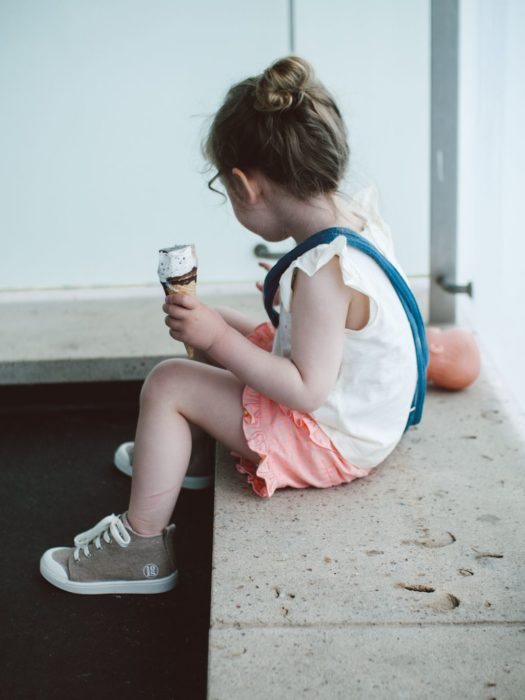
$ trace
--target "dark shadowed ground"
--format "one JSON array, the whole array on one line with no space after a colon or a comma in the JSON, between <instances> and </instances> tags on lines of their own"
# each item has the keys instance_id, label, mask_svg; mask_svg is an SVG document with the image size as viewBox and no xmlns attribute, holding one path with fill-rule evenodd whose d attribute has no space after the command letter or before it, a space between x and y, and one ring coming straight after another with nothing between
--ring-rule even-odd
<instances>
[{"instance_id":1,"label":"dark shadowed ground","mask_svg":"<svg viewBox=\"0 0 525 700\"><path fill-rule=\"evenodd\" d=\"M126 510L130 481L112 466L113 451L120 442L134 438L140 382L30 386L26 387L0 387L0 466L2 559L0 640L2 697L9 698L127 698L169 699L174 698L205 698L208 645L213 507L213 490L182 493L175 511L179 580L176 590L161 595L87 596L69 594L51 586L39 575L39 559L45 548L72 544L74 535L95 525L104 516Z\"/></svg>"}]
</instances>

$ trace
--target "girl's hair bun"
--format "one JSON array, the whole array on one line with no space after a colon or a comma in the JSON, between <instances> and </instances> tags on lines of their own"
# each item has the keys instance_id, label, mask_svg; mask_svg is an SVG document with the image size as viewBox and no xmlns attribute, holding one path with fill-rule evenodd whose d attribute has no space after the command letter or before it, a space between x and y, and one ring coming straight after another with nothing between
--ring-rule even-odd
<instances>
[{"instance_id":1,"label":"girl's hair bun","mask_svg":"<svg viewBox=\"0 0 525 700\"><path fill-rule=\"evenodd\" d=\"M314 74L312 66L303 58L296 56L288 56L277 61L264 71L255 84L255 96L254 107L257 111L266 112L284 111L297 108L303 101Z\"/></svg>"},{"instance_id":2,"label":"girl's hair bun","mask_svg":"<svg viewBox=\"0 0 525 700\"><path fill-rule=\"evenodd\" d=\"M220 178L225 186L234 185L233 168L258 170L273 182L281 186L290 194L302 200L336 191L344 175L349 156L346 126L332 95L317 78L312 67L308 61L295 55L289 55L277 60L261 74L245 78L230 88L221 107L214 116L203 150L206 160L217 169L217 173L208 183L211 190L215 179Z\"/></svg>"}]
</instances>

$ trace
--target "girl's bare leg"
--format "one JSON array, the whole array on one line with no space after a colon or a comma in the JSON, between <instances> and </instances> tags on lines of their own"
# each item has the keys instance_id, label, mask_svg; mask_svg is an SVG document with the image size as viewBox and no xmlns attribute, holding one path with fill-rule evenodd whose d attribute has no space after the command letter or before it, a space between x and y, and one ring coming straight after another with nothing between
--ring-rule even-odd
<instances>
[{"instance_id":1,"label":"girl's bare leg","mask_svg":"<svg viewBox=\"0 0 525 700\"><path fill-rule=\"evenodd\" d=\"M205 432L198 426L190 423L191 441L192 445L190 461L187 471L187 475L194 476L201 476L210 474L213 470L215 459L215 450L216 444L214 438ZM194 361L214 366L218 366L207 354L195 348L194 353Z\"/></svg>"},{"instance_id":2,"label":"girl's bare leg","mask_svg":"<svg viewBox=\"0 0 525 700\"><path fill-rule=\"evenodd\" d=\"M174 359L159 363L148 376L141 392L139 420L137 427L131 495L128 516L131 527L141 535L157 535L168 524L189 464L192 447L191 424L198 427L210 436L257 465L261 458L248 447L242 428L243 413L242 400L243 384L228 370L184 359Z\"/></svg>"},{"instance_id":3,"label":"girl's bare leg","mask_svg":"<svg viewBox=\"0 0 525 700\"><path fill-rule=\"evenodd\" d=\"M193 476L208 475L213 468L215 460L215 439L198 426L190 424L192 447L190 462L188 467L187 474ZM255 329L256 325L251 319L239 311L226 307L215 307L227 322L245 336L249 334ZM199 362L219 367L206 353L199 350L195 350L194 359Z\"/></svg>"}]
</instances>

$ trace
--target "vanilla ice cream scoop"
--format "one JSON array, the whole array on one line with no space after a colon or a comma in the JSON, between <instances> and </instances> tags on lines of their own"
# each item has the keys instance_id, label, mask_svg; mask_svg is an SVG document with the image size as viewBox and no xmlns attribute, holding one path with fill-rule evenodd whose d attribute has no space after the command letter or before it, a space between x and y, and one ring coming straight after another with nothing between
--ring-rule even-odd
<instances>
[{"instance_id":1,"label":"vanilla ice cream scoop","mask_svg":"<svg viewBox=\"0 0 525 700\"><path fill-rule=\"evenodd\" d=\"M188 244L184 245L177 245L159 250L159 258L158 275L161 283L165 282L170 279L186 275L197 269L198 263L194 244Z\"/></svg>"}]
</instances>

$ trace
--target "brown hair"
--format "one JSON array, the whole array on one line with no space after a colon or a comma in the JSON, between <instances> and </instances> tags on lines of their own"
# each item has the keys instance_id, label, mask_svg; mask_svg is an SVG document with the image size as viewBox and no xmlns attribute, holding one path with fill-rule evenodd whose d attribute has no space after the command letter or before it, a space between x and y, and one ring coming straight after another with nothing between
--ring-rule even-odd
<instances>
[{"instance_id":1,"label":"brown hair","mask_svg":"<svg viewBox=\"0 0 525 700\"><path fill-rule=\"evenodd\" d=\"M312 66L303 58L291 55L276 61L260 75L243 80L230 88L223 104L214 116L208 135L202 145L203 156L219 171L208 183L208 187L214 191L212 184L218 177L231 178L231 168L256 169L300 199L304 200L323 193L335 192L344 175L349 157L346 128L339 110L328 90L316 79Z\"/></svg>"}]
</instances>

